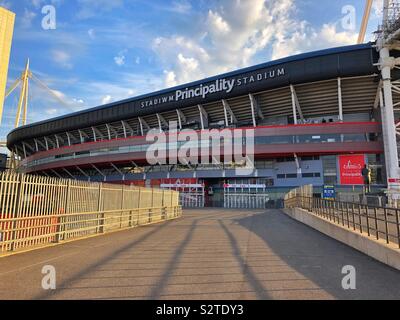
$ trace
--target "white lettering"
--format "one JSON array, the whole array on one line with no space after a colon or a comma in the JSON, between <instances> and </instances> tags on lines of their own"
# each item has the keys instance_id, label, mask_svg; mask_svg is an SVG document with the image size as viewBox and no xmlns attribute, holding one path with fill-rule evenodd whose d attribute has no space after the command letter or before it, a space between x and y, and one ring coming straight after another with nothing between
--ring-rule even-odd
<instances>
[{"instance_id":1,"label":"white lettering","mask_svg":"<svg viewBox=\"0 0 400 320\"><path fill-rule=\"evenodd\" d=\"M165 103L175 101L179 101L194 98L200 97L203 99L207 98L208 95L220 92L224 92L228 94L232 92L235 86L237 87L250 84L256 81L261 81L270 79L285 75L285 68L276 68L265 72L243 77L228 79L221 79L217 80L213 83L205 85L201 84L197 87L193 88L186 88L182 90L176 90L174 95L170 95L165 97L155 98L140 103L141 108Z\"/></svg>"}]
</instances>

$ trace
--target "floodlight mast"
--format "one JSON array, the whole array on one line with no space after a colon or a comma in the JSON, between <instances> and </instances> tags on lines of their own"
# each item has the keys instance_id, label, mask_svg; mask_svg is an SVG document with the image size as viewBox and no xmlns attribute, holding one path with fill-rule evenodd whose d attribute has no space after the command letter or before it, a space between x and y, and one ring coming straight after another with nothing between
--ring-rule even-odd
<instances>
[{"instance_id":1,"label":"floodlight mast","mask_svg":"<svg viewBox=\"0 0 400 320\"><path fill-rule=\"evenodd\" d=\"M367 0L366 2L366 6L363 17L359 34L357 43L360 44L364 42L366 32L370 15L373 2L373 0Z\"/></svg>"}]
</instances>

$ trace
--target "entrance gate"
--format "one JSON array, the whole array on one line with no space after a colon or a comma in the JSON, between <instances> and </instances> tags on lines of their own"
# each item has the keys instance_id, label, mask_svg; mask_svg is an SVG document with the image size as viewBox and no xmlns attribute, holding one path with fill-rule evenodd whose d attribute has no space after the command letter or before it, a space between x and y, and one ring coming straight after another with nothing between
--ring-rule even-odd
<instances>
[{"instance_id":1,"label":"entrance gate","mask_svg":"<svg viewBox=\"0 0 400 320\"><path fill-rule=\"evenodd\" d=\"M203 184L161 184L160 187L163 188L178 191L179 193L179 202L182 207L191 208L197 208L205 206L205 188Z\"/></svg>"},{"instance_id":2,"label":"entrance gate","mask_svg":"<svg viewBox=\"0 0 400 320\"><path fill-rule=\"evenodd\" d=\"M262 184L224 184L224 207L227 208L259 209L266 209L266 205L269 200L269 196L266 190L266 185Z\"/></svg>"}]
</instances>

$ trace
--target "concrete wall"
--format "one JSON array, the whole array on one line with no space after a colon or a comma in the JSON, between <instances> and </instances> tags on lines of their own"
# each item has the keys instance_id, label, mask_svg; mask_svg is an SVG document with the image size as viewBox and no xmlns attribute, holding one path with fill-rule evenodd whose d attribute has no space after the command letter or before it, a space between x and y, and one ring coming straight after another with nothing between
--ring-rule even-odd
<instances>
[{"instance_id":1,"label":"concrete wall","mask_svg":"<svg viewBox=\"0 0 400 320\"><path fill-rule=\"evenodd\" d=\"M384 240L377 240L364 234L359 233L328 221L323 218L318 216L303 209L295 208L291 209L284 209L283 211L292 218L309 226L345 244L358 250L379 261L396 269L400 270L400 250L397 245L393 244L388 245Z\"/></svg>"}]
</instances>

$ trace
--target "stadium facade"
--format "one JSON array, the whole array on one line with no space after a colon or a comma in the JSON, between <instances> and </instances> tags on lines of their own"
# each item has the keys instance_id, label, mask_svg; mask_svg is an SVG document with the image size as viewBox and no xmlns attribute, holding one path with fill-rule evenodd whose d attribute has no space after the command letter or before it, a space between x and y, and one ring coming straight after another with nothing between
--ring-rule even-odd
<instances>
[{"instance_id":1,"label":"stadium facade","mask_svg":"<svg viewBox=\"0 0 400 320\"><path fill-rule=\"evenodd\" d=\"M293 56L175 87L17 128L8 134L7 147L21 157L20 170L25 172L82 179L103 180L110 182L172 188L182 191L188 205L223 205L231 207L263 207L267 199L271 202L278 200L292 187L311 183L322 191L324 185L336 186L337 191L358 192L363 184L361 170L366 164L372 170L372 188L378 189L386 185L379 93L380 73L376 66L379 56L372 43L336 48ZM145 155L150 143L145 136L152 128L168 133L172 122L176 122L179 130L190 128L199 131L207 129L254 129L255 152L254 157L255 170L246 176L237 176L235 169L239 163L181 164L149 165ZM400 101L395 94L394 103Z\"/></svg>"}]
</instances>

